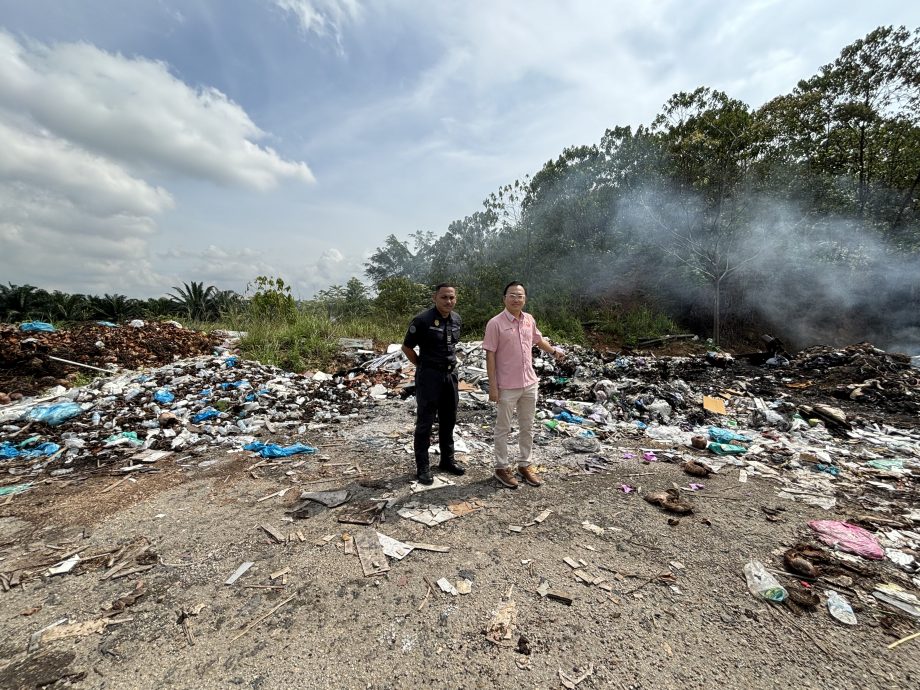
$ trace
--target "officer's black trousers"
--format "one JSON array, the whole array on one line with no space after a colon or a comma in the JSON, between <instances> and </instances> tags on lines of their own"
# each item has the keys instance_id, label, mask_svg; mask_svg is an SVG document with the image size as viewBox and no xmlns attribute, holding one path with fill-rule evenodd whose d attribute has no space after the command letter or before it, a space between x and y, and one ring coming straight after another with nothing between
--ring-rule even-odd
<instances>
[{"instance_id":1,"label":"officer's black trousers","mask_svg":"<svg viewBox=\"0 0 920 690\"><path fill-rule=\"evenodd\" d=\"M452 462L454 458L453 430L456 422L456 413L459 399L458 394L458 378L456 373L421 367L416 372L417 419L414 434L414 452L418 471L427 470L429 466L429 450L432 426L436 415L439 421L439 445L441 456L441 462Z\"/></svg>"}]
</instances>

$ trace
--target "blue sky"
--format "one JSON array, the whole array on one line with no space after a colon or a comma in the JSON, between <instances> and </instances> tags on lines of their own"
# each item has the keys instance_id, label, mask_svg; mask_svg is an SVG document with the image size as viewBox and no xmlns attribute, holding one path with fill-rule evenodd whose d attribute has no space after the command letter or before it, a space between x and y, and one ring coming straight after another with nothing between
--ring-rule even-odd
<instances>
[{"instance_id":1,"label":"blue sky","mask_svg":"<svg viewBox=\"0 0 920 690\"><path fill-rule=\"evenodd\" d=\"M607 127L648 123L671 94L703 85L715 87L756 107L834 59L842 48L881 24L920 26L920 5L901 2L757 0L740 3L696 1L619 2L340 0L0 0L0 219L0 281L78 292L158 296L184 281L197 280L242 292L257 274L281 275L301 298L362 273L365 258L392 233L403 239L418 229L442 233L450 222L476 211L491 191L538 169L566 146L597 143Z\"/></svg>"}]
</instances>

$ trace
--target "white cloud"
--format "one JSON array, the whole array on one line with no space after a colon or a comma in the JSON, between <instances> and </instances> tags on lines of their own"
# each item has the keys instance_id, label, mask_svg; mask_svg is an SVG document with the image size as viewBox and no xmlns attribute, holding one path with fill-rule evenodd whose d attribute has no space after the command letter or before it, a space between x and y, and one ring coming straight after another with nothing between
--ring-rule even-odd
<instances>
[{"instance_id":1,"label":"white cloud","mask_svg":"<svg viewBox=\"0 0 920 690\"><path fill-rule=\"evenodd\" d=\"M20 41L0 29L0 148L0 273L6 281L72 291L120 292L132 295L160 294L173 278L154 268L150 247L158 233L157 220L177 205L172 193L144 178L187 176L214 183L264 190L287 178L308 182L314 179L305 163L285 161L273 150L255 143L266 136L240 107L214 89L194 90L170 74L164 63L108 53L88 44L47 45ZM189 266L196 279L213 280L218 284L241 273L243 282L257 270L270 271L272 267L254 252L227 252L213 245Z\"/></svg>"},{"instance_id":2,"label":"white cloud","mask_svg":"<svg viewBox=\"0 0 920 690\"><path fill-rule=\"evenodd\" d=\"M193 89L172 75L164 63L109 53L86 43L65 43L48 46L37 43L20 44L14 37L0 30L0 107L28 115L32 121L74 144L147 172L165 171L230 185L239 185L260 190L269 189L286 177L312 183L313 176L306 163L283 160L272 148L257 144L267 135L255 125L243 109L214 88Z\"/></svg>"},{"instance_id":3,"label":"white cloud","mask_svg":"<svg viewBox=\"0 0 920 690\"><path fill-rule=\"evenodd\" d=\"M333 36L340 46L343 28L347 24L357 19L361 12L361 8L358 0L272 0L275 6L295 16L302 31L320 36Z\"/></svg>"}]
</instances>

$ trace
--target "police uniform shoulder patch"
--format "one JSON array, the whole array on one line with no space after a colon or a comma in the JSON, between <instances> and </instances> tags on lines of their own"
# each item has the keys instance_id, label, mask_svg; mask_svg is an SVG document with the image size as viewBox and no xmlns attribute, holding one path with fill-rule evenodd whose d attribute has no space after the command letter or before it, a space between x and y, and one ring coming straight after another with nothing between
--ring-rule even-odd
<instances>
[{"instance_id":1,"label":"police uniform shoulder patch","mask_svg":"<svg viewBox=\"0 0 920 690\"><path fill-rule=\"evenodd\" d=\"M434 320L434 325L437 326L441 325L440 324L440 321L437 319Z\"/></svg>"}]
</instances>

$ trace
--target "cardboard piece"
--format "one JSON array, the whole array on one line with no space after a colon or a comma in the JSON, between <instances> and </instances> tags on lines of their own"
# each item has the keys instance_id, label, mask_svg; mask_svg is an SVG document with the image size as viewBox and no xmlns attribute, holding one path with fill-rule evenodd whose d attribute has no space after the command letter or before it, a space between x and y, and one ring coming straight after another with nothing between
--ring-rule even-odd
<instances>
[{"instance_id":1,"label":"cardboard piece","mask_svg":"<svg viewBox=\"0 0 920 690\"><path fill-rule=\"evenodd\" d=\"M354 536L355 544L365 577L379 574L390 570L388 562L376 533L373 529L366 528L357 531Z\"/></svg>"},{"instance_id":2,"label":"cardboard piece","mask_svg":"<svg viewBox=\"0 0 920 690\"><path fill-rule=\"evenodd\" d=\"M727 414L724 399L710 396L703 396L703 406L705 410L720 414Z\"/></svg>"}]
</instances>

